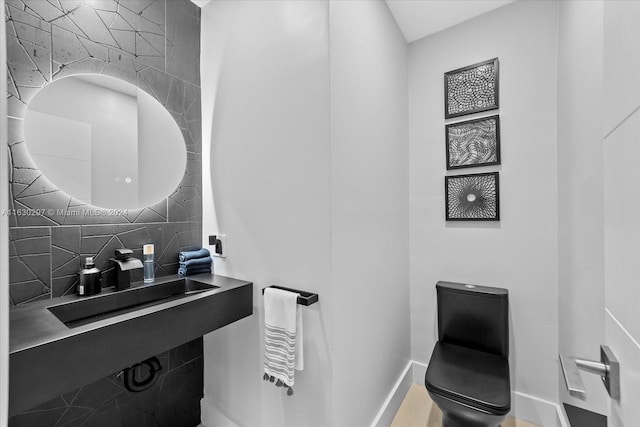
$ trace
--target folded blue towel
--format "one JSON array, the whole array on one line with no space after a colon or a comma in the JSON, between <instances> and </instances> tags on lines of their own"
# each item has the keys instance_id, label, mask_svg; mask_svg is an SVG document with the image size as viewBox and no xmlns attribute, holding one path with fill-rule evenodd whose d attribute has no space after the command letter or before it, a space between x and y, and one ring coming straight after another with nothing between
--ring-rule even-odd
<instances>
[{"instance_id":1,"label":"folded blue towel","mask_svg":"<svg viewBox=\"0 0 640 427\"><path fill-rule=\"evenodd\" d=\"M190 259L186 261L182 261L179 263L180 267L184 267L189 268L209 265L211 264L213 260L211 256L208 256L204 258L198 258Z\"/></svg>"},{"instance_id":2,"label":"folded blue towel","mask_svg":"<svg viewBox=\"0 0 640 427\"><path fill-rule=\"evenodd\" d=\"M177 274L181 277L188 276L198 274L207 273L211 274L212 270L211 266L206 266L208 267L195 268L191 268L189 269L180 267Z\"/></svg>"},{"instance_id":3,"label":"folded blue towel","mask_svg":"<svg viewBox=\"0 0 640 427\"><path fill-rule=\"evenodd\" d=\"M206 267L192 269L180 268L179 267L178 274L183 276L188 275L204 273L211 273L212 271L212 267L210 266Z\"/></svg>"},{"instance_id":4,"label":"folded blue towel","mask_svg":"<svg viewBox=\"0 0 640 427\"><path fill-rule=\"evenodd\" d=\"M196 270L212 268L214 263L210 262L206 262L208 263L201 264L189 265L187 266L182 263L179 264L179 269L186 271L196 271Z\"/></svg>"},{"instance_id":5,"label":"folded blue towel","mask_svg":"<svg viewBox=\"0 0 640 427\"><path fill-rule=\"evenodd\" d=\"M202 249L194 251L184 251L179 253L179 260L180 262L184 262L193 259L210 257L210 253L206 248L202 248Z\"/></svg>"}]
</instances>

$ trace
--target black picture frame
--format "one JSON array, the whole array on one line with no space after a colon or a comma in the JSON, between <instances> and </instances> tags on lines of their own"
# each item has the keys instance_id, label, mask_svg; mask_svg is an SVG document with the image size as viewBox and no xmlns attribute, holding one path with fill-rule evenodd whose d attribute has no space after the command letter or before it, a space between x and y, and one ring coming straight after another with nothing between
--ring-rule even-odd
<instances>
[{"instance_id":1,"label":"black picture frame","mask_svg":"<svg viewBox=\"0 0 640 427\"><path fill-rule=\"evenodd\" d=\"M500 221L499 192L499 172L445 176L445 211L446 221Z\"/></svg>"},{"instance_id":2,"label":"black picture frame","mask_svg":"<svg viewBox=\"0 0 640 427\"><path fill-rule=\"evenodd\" d=\"M450 170L495 165L501 164L500 151L500 125L499 114L476 119L452 123L445 126L446 156L446 169Z\"/></svg>"},{"instance_id":3,"label":"black picture frame","mask_svg":"<svg viewBox=\"0 0 640 427\"><path fill-rule=\"evenodd\" d=\"M490 110L499 109L499 62L498 57L450 71L444 73L445 109L445 119L457 117ZM463 100L454 102L458 98Z\"/></svg>"}]
</instances>

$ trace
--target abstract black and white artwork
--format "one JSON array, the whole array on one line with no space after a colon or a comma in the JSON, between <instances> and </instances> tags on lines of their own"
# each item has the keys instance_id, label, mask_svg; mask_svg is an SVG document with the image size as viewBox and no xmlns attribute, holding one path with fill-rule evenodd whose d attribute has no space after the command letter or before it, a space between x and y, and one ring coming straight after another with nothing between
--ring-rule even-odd
<instances>
[{"instance_id":1,"label":"abstract black and white artwork","mask_svg":"<svg viewBox=\"0 0 640 427\"><path fill-rule=\"evenodd\" d=\"M499 221L499 175L497 171L492 173L486 173L445 177L446 215L446 221Z\"/></svg>"},{"instance_id":2,"label":"abstract black and white artwork","mask_svg":"<svg viewBox=\"0 0 640 427\"><path fill-rule=\"evenodd\" d=\"M445 127L446 139L447 170L480 166L496 165L500 163L499 116L495 115L489 117L450 124Z\"/></svg>"},{"instance_id":3,"label":"abstract black and white artwork","mask_svg":"<svg viewBox=\"0 0 640 427\"><path fill-rule=\"evenodd\" d=\"M444 77L445 99L445 118L450 118L485 111L496 109L498 108L498 58L494 58L486 61L450 71L445 73Z\"/></svg>"}]
</instances>

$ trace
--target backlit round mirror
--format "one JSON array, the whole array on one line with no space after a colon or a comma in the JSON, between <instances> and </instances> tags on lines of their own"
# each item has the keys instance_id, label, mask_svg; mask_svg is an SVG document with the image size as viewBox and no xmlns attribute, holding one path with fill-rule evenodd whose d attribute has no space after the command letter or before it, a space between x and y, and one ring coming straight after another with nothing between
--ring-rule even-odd
<instances>
[{"instance_id":1,"label":"backlit round mirror","mask_svg":"<svg viewBox=\"0 0 640 427\"><path fill-rule=\"evenodd\" d=\"M71 196L96 207L116 209L132 209L150 206L169 196L178 186L185 172L187 156L185 143L180 129L170 113L153 97L130 83L102 75L77 75L59 79L39 90L28 106L24 120L25 143L35 163L49 180Z\"/></svg>"}]
</instances>

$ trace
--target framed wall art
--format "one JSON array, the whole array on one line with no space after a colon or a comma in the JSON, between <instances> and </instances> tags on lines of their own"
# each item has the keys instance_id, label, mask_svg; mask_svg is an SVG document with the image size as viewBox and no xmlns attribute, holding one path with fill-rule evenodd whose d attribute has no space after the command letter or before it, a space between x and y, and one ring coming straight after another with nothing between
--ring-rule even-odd
<instances>
[{"instance_id":1,"label":"framed wall art","mask_svg":"<svg viewBox=\"0 0 640 427\"><path fill-rule=\"evenodd\" d=\"M500 147L499 116L495 115L478 119L454 123L445 126L447 166L447 170L500 164Z\"/></svg>"},{"instance_id":2,"label":"framed wall art","mask_svg":"<svg viewBox=\"0 0 640 427\"><path fill-rule=\"evenodd\" d=\"M489 60L447 72L444 75L445 103L445 119L496 109L499 105L499 76L498 57Z\"/></svg>"},{"instance_id":3,"label":"framed wall art","mask_svg":"<svg viewBox=\"0 0 640 427\"><path fill-rule=\"evenodd\" d=\"M452 176L445 176L445 197L446 221L499 221L500 217L499 212L499 172L493 172L491 173L486 173Z\"/></svg>"}]
</instances>

